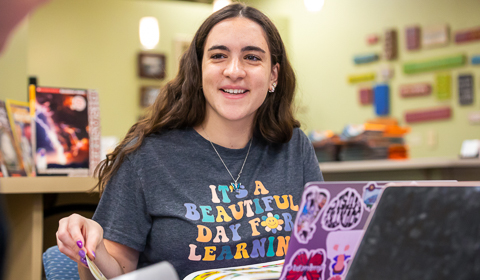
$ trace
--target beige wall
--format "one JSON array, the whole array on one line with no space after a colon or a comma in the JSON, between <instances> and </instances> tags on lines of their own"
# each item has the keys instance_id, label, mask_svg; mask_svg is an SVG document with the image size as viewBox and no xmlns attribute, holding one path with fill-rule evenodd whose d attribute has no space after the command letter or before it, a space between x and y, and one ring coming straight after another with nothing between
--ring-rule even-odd
<instances>
[{"instance_id":1,"label":"beige wall","mask_svg":"<svg viewBox=\"0 0 480 280\"><path fill-rule=\"evenodd\" d=\"M321 12L313 14L306 11L302 1L278 0L251 0L247 2L266 12L270 16L282 16L289 19L290 25L291 56L298 79L299 104L303 113L299 115L306 131L316 129L321 130L330 129L340 133L345 124L360 124L367 120L376 117L372 106L360 106L357 97L358 86L347 84L346 77L350 74L377 71L380 65L387 64L393 66L395 71L394 79L390 82L391 96L391 115L401 121L401 125L405 125L403 114L405 110L446 105L453 106L453 116L451 120L431 122L411 125L412 131L409 136L412 157L458 156L463 139L480 139L480 125L469 125L467 118L469 112L480 111L480 67L470 65L449 71L452 75L452 100L440 102L434 96L406 99L399 98L398 86L405 83L422 82L435 82L434 72L408 76L402 73L401 62L458 53L480 54L480 41L459 46L451 42L447 47L428 50L424 49L416 52L407 52L405 47L404 30L406 25L417 24L422 27L432 24L449 23L451 30L480 26L478 14L480 10L480 2L476 0L460 0L456 1L442 0L395 0L391 1L371 0L356 1L348 0L325 0L325 4ZM354 66L353 55L373 51L381 53L383 45L368 46L365 39L368 34L374 33L383 34L384 28L397 28L399 39L399 59L391 64L383 61L366 66ZM475 99L472 106L459 106L457 98L457 76L462 73L474 73ZM436 143L432 146L428 144L430 135Z\"/></svg>"},{"instance_id":2,"label":"beige wall","mask_svg":"<svg viewBox=\"0 0 480 280\"><path fill-rule=\"evenodd\" d=\"M16 27L14 31L11 35L4 51L0 56L0 100L13 99L21 101L27 101L28 96L27 91L28 78L27 77L27 65L28 43L28 18Z\"/></svg>"},{"instance_id":3,"label":"beige wall","mask_svg":"<svg viewBox=\"0 0 480 280\"><path fill-rule=\"evenodd\" d=\"M406 61L457 53L480 54L480 42L458 46L452 43L443 48L406 52L404 45L404 26L411 24L427 25L438 23L449 23L452 30L480 25L478 14L480 2L476 0L443 1L433 0L394 0L390 1L370 0L359 1L343 0L325 0L325 6L320 13L313 14L306 11L302 1L276 0L250 0L246 2L259 8L272 18L279 27L289 49L289 54L298 77L298 95L299 115L305 131L331 129L339 133L346 123L359 124L376 116L372 106L360 106L357 100L357 86L347 84L346 75L370 71L377 71L380 65L389 64L395 68L395 76L391 83L391 116L399 119L404 126L403 115L405 110L448 104L453 107L453 119L446 121L440 121L411 125L412 131L410 135L412 157L454 156L458 154L462 140L480 137L480 126L470 125L467 120L468 113L480 110L479 90L480 66L467 66L451 70L453 98L442 103L433 96L405 100L399 97L398 86L405 83L421 81L434 82L434 72L408 76L401 72L401 63ZM25 23L18 29L6 52L0 59L0 99L11 98L26 101L26 82L28 74L37 76L41 85L89 88L99 89L103 135L122 137L142 112L138 104L140 86L162 84L174 76L174 37L193 34L200 24L211 12L211 6L180 1L75 0L52 0L49 4L42 7ZM167 55L167 79L161 82L142 80L137 77L136 56L140 49L138 37L138 22L141 16L153 15L159 19L161 32L160 43L156 50ZM355 66L352 61L353 55L373 51L382 52L381 44L368 47L364 40L367 34L376 33L383 34L383 29L392 27L397 28L399 35L399 59L392 63L381 62L363 66ZM475 80L475 100L472 106L459 106L456 96L457 76L461 73L473 73ZM436 144L428 145L428 136L434 136Z\"/></svg>"},{"instance_id":4,"label":"beige wall","mask_svg":"<svg viewBox=\"0 0 480 280\"><path fill-rule=\"evenodd\" d=\"M139 93L141 85L162 85L175 75L174 48L173 40L176 36L193 35L197 28L212 11L209 5L170 1L163 2L143 1L106 0L53 0L39 10L32 16L28 32L29 40L28 55L28 73L38 77L40 85L98 89L100 96L102 134L122 137L142 112L139 106ZM160 81L137 78L137 55L141 50L138 34L139 19L144 16L155 16L159 20L160 30L160 43L154 51L164 53L167 59L167 79Z\"/></svg>"}]
</instances>

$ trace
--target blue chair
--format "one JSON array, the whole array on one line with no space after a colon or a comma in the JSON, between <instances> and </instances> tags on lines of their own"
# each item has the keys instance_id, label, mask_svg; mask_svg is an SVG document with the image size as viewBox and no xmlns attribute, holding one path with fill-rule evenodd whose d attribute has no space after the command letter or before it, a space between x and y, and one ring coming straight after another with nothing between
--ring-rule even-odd
<instances>
[{"instance_id":1,"label":"blue chair","mask_svg":"<svg viewBox=\"0 0 480 280\"><path fill-rule=\"evenodd\" d=\"M43 254L43 262L46 278L48 280L80 280L80 276L79 278L77 263L69 258L67 256L60 252L58 246L53 246L46 250Z\"/></svg>"}]
</instances>

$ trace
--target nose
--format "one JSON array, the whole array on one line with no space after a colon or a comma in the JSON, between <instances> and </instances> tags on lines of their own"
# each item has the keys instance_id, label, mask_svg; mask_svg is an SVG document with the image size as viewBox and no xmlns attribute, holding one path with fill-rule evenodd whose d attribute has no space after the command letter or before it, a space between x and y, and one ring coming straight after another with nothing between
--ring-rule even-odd
<instances>
[{"instance_id":1,"label":"nose","mask_svg":"<svg viewBox=\"0 0 480 280\"><path fill-rule=\"evenodd\" d=\"M229 78L233 80L244 78L246 74L243 63L242 63L241 59L236 58L232 58L228 63L224 71L224 75Z\"/></svg>"}]
</instances>

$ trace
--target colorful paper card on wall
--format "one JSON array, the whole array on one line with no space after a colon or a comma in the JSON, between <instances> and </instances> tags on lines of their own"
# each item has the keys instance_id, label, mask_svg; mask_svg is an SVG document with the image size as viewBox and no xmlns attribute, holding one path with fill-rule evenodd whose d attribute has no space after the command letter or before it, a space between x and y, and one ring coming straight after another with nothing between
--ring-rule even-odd
<instances>
[{"instance_id":1,"label":"colorful paper card on wall","mask_svg":"<svg viewBox=\"0 0 480 280\"><path fill-rule=\"evenodd\" d=\"M405 113L405 121L408 123L414 123L428 121L447 119L451 118L452 111L450 107L446 106L446 107L431 108L409 111Z\"/></svg>"},{"instance_id":2,"label":"colorful paper card on wall","mask_svg":"<svg viewBox=\"0 0 480 280\"><path fill-rule=\"evenodd\" d=\"M361 105L367 105L372 104L373 100L372 88L360 88L359 93L359 100Z\"/></svg>"},{"instance_id":3,"label":"colorful paper card on wall","mask_svg":"<svg viewBox=\"0 0 480 280\"><path fill-rule=\"evenodd\" d=\"M422 44L423 46L428 48L433 47L439 47L447 45L449 41L449 27L446 23L442 25L436 25L428 26L423 29Z\"/></svg>"},{"instance_id":4,"label":"colorful paper card on wall","mask_svg":"<svg viewBox=\"0 0 480 280\"><path fill-rule=\"evenodd\" d=\"M459 104L461 105L470 105L473 103L474 93L473 80L473 76L470 74L467 74L463 75L459 75L458 78L458 82Z\"/></svg>"},{"instance_id":5,"label":"colorful paper card on wall","mask_svg":"<svg viewBox=\"0 0 480 280\"><path fill-rule=\"evenodd\" d=\"M404 73L409 74L417 73L422 72L431 71L449 68L456 67L464 65L466 60L464 54L456 54L458 55L453 55L445 57L436 58L432 58L427 60L411 62L406 62L403 66Z\"/></svg>"},{"instance_id":6,"label":"colorful paper card on wall","mask_svg":"<svg viewBox=\"0 0 480 280\"><path fill-rule=\"evenodd\" d=\"M385 31L384 50L385 59L388 60L394 60L396 59L398 54L397 37L397 31L394 29L389 29Z\"/></svg>"},{"instance_id":7,"label":"colorful paper card on wall","mask_svg":"<svg viewBox=\"0 0 480 280\"><path fill-rule=\"evenodd\" d=\"M418 26L409 26L411 27L406 27L405 31L406 39L406 46L407 50L418 50L420 47L420 27Z\"/></svg>"},{"instance_id":8,"label":"colorful paper card on wall","mask_svg":"<svg viewBox=\"0 0 480 280\"><path fill-rule=\"evenodd\" d=\"M431 93L431 85L427 83L418 83L414 84L410 84L402 85L400 87L400 95L405 98L408 97L423 96L432 94Z\"/></svg>"},{"instance_id":9,"label":"colorful paper card on wall","mask_svg":"<svg viewBox=\"0 0 480 280\"><path fill-rule=\"evenodd\" d=\"M476 65L480 64L480 55L476 55L475 57L474 55L471 59L471 64Z\"/></svg>"},{"instance_id":10,"label":"colorful paper card on wall","mask_svg":"<svg viewBox=\"0 0 480 280\"><path fill-rule=\"evenodd\" d=\"M366 40L368 45L373 45L377 43L378 43L379 40L379 36L376 34L371 34L367 36Z\"/></svg>"},{"instance_id":11,"label":"colorful paper card on wall","mask_svg":"<svg viewBox=\"0 0 480 280\"><path fill-rule=\"evenodd\" d=\"M480 40L480 27L476 27L474 28L473 28L462 30L455 32L455 42L458 43L463 43Z\"/></svg>"},{"instance_id":12,"label":"colorful paper card on wall","mask_svg":"<svg viewBox=\"0 0 480 280\"><path fill-rule=\"evenodd\" d=\"M375 73L373 72L369 72L371 73L357 74L353 74L348 76L348 82L351 83L357 83L367 81L371 81L375 79Z\"/></svg>"},{"instance_id":13,"label":"colorful paper card on wall","mask_svg":"<svg viewBox=\"0 0 480 280\"><path fill-rule=\"evenodd\" d=\"M480 125L480 111L475 111L477 112L472 112L468 115L469 123L473 125Z\"/></svg>"},{"instance_id":14,"label":"colorful paper card on wall","mask_svg":"<svg viewBox=\"0 0 480 280\"><path fill-rule=\"evenodd\" d=\"M437 99L442 100L450 99L451 97L451 74L449 73L437 73L436 78L436 91Z\"/></svg>"},{"instance_id":15,"label":"colorful paper card on wall","mask_svg":"<svg viewBox=\"0 0 480 280\"><path fill-rule=\"evenodd\" d=\"M385 82L393 78L394 72L394 68L389 65L385 65L381 67L378 74L379 74L380 80L383 82Z\"/></svg>"},{"instance_id":16,"label":"colorful paper card on wall","mask_svg":"<svg viewBox=\"0 0 480 280\"><path fill-rule=\"evenodd\" d=\"M374 99L375 113L379 116L384 116L389 114L389 86L386 84L379 84L374 87Z\"/></svg>"},{"instance_id":17,"label":"colorful paper card on wall","mask_svg":"<svg viewBox=\"0 0 480 280\"><path fill-rule=\"evenodd\" d=\"M374 53L369 53L371 54L365 54L355 55L354 58L354 63L358 65L359 64L363 64L373 62L378 60L379 58L378 54Z\"/></svg>"}]
</instances>

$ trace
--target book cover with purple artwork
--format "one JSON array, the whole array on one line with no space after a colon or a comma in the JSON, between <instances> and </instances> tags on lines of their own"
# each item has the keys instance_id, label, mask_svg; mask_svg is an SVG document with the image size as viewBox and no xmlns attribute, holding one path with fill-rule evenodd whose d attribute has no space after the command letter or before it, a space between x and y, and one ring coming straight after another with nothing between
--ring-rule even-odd
<instances>
[{"instance_id":1,"label":"book cover with purple artwork","mask_svg":"<svg viewBox=\"0 0 480 280\"><path fill-rule=\"evenodd\" d=\"M311 182L305 188L300 207L298 211L280 279L292 280L303 279L336 280L344 279L347 268L363 235L364 227L373 206L384 185L389 182Z\"/></svg>"}]
</instances>

